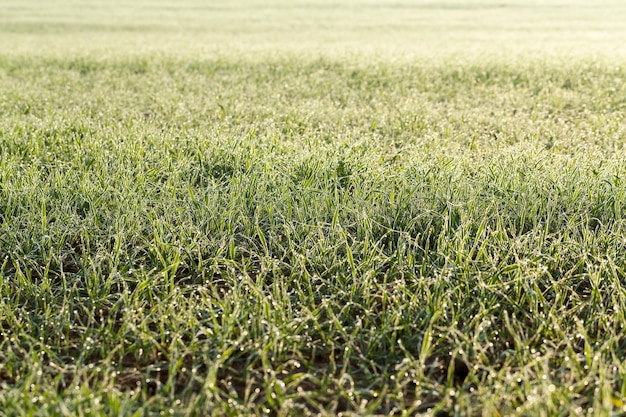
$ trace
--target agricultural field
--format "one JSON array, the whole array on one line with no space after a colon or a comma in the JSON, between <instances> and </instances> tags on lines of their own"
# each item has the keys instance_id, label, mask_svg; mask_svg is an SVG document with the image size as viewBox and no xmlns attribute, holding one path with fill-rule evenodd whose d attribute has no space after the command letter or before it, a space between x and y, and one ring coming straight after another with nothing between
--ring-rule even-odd
<instances>
[{"instance_id":1,"label":"agricultural field","mask_svg":"<svg viewBox=\"0 0 626 417\"><path fill-rule=\"evenodd\" d=\"M622 1L466 1L194 0L86 1L0 0L0 416L151 416L258 415L609 416L626 414L626 6Z\"/></svg>"}]
</instances>

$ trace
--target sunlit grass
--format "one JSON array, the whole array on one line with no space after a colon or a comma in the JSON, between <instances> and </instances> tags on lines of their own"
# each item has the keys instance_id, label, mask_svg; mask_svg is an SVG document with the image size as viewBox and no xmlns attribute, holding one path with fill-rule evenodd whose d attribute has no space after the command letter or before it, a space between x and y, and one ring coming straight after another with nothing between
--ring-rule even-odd
<instances>
[{"instance_id":1,"label":"sunlit grass","mask_svg":"<svg viewBox=\"0 0 626 417\"><path fill-rule=\"evenodd\" d=\"M139 52L124 44L99 55L116 37L108 34L93 45L62 43L50 50L38 50L28 43L52 30L41 22L50 16L14 7L2 16L14 24L3 29L24 44L0 56L0 409L8 415L331 415L412 414L461 415L609 415L623 413L626 392L624 360L626 207L625 156L626 66L603 49L590 55L545 50L545 55L488 53L485 57L436 55L435 49L407 57L387 50L365 55L320 51L307 54L285 41L276 52L267 37L242 52L233 47L204 54L196 43L185 53L160 44ZM106 19L115 7L82 11L85 24L122 25ZM128 44L145 42L150 31L137 23ZM441 13L472 13L450 7L426 9L431 20ZM171 41L173 30L153 14L145 12ZM60 11L59 41L72 14ZM39 16L30 30L18 16ZM384 7L380 13L392 22L400 17ZM249 4L222 13L241 13ZM324 31L319 28L317 42L323 45ZM581 4L567 16L582 14Z\"/></svg>"},{"instance_id":2,"label":"sunlit grass","mask_svg":"<svg viewBox=\"0 0 626 417\"><path fill-rule=\"evenodd\" d=\"M573 1L412 0L399 1L345 0L340 2L327 0L262 1L258 0L141 0L134 3L60 0L49 2L38 0L2 0L0 15L0 49L4 55L65 57L88 52L97 57L144 54L178 56L186 59L223 54L233 57L262 58L284 54L295 54L306 57L320 55L337 57L349 61L380 58L390 61L411 60L415 58L445 59L450 66L457 57L482 62L486 57L525 60L529 58L564 57L624 59L626 39L626 6L621 0Z\"/></svg>"}]
</instances>

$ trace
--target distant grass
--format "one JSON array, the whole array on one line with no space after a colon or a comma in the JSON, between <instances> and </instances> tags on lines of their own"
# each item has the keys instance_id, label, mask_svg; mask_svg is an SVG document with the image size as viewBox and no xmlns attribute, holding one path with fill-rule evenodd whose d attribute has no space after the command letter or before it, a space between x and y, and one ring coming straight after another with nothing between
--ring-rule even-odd
<instances>
[{"instance_id":1,"label":"distant grass","mask_svg":"<svg viewBox=\"0 0 626 417\"><path fill-rule=\"evenodd\" d=\"M100 57L153 54L195 59L217 54L255 58L295 53L309 57L320 55L348 60L374 58L393 61L427 57L431 59L471 58L481 62L487 57L526 59L552 57L605 58L624 61L626 57L626 6L622 0L598 0L591 2L580 0L502 0L410 0L396 1L344 0L340 2L328 0L140 0L133 2L87 0L57 0L53 2L38 0L0 0L0 49L4 55L70 57L88 52Z\"/></svg>"},{"instance_id":2,"label":"distant grass","mask_svg":"<svg viewBox=\"0 0 626 417\"><path fill-rule=\"evenodd\" d=\"M626 396L624 357L626 222L625 142L626 66L602 61L458 62L367 63L325 58L238 59L234 56L209 59L146 57L1 58L0 68L0 407L7 415L252 414L402 414L438 412L442 415L608 415L621 412Z\"/></svg>"}]
</instances>

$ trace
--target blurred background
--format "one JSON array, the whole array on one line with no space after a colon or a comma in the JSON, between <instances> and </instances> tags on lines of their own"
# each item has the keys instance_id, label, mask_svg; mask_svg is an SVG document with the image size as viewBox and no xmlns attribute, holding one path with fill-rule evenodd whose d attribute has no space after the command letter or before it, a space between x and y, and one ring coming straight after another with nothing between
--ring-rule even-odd
<instances>
[{"instance_id":1,"label":"blurred background","mask_svg":"<svg viewBox=\"0 0 626 417\"><path fill-rule=\"evenodd\" d=\"M292 54L369 54L402 58L460 55L470 58L476 56L546 55L615 57L626 55L626 2L619 0L585 1L539 0L466 0L462 1L404 0L375 1L371 0L227 0L144 0L134 1L58 0L0 0L0 53L13 55L36 52L47 55L70 53L108 55L131 54L206 55L239 53L243 55Z\"/></svg>"}]
</instances>

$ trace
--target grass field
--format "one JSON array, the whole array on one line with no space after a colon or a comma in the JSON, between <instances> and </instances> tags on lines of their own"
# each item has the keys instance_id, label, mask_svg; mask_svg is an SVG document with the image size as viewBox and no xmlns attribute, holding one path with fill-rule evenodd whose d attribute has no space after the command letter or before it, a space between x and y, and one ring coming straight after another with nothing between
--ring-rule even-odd
<instances>
[{"instance_id":1,"label":"grass field","mask_svg":"<svg viewBox=\"0 0 626 417\"><path fill-rule=\"evenodd\" d=\"M622 2L422 1L217 1L57 2L0 0L0 415L226 415L545 415L623 415L626 411L626 67L626 7Z\"/></svg>"}]
</instances>

